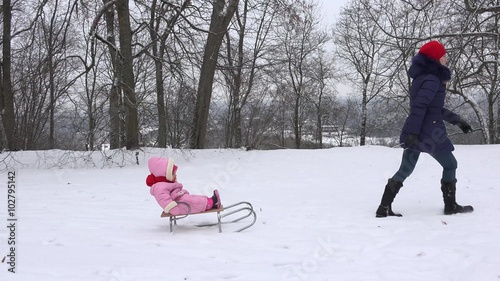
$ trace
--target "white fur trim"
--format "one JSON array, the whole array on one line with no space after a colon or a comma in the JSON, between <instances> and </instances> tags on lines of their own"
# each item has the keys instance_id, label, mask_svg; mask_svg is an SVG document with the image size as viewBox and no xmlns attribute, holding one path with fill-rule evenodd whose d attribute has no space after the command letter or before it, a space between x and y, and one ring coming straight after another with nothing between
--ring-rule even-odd
<instances>
[{"instance_id":1,"label":"white fur trim","mask_svg":"<svg viewBox=\"0 0 500 281\"><path fill-rule=\"evenodd\" d=\"M173 158L168 158L168 161L166 169L166 179L169 181L173 181L174 178L173 173L174 162Z\"/></svg>"},{"instance_id":2,"label":"white fur trim","mask_svg":"<svg viewBox=\"0 0 500 281\"><path fill-rule=\"evenodd\" d=\"M164 212L167 213L169 213L171 209L175 207L176 205L177 207L177 203L174 201L170 202L164 209Z\"/></svg>"}]
</instances>

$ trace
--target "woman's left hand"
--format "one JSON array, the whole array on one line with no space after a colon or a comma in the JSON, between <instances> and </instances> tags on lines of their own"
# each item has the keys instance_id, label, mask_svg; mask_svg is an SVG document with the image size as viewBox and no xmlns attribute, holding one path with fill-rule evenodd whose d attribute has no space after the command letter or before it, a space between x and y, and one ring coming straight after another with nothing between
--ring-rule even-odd
<instances>
[{"instance_id":1,"label":"woman's left hand","mask_svg":"<svg viewBox=\"0 0 500 281\"><path fill-rule=\"evenodd\" d=\"M472 128L470 124L463 120L460 120L457 124L457 125L463 132L464 133L466 134L470 132L473 132Z\"/></svg>"}]
</instances>

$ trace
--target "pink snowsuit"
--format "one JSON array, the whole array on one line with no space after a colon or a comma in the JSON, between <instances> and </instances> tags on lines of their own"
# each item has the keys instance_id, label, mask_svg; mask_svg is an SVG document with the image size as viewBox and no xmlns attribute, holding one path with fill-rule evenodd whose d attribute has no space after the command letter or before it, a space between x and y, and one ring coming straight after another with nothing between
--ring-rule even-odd
<instances>
[{"instance_id":1,"label":"pink snowsuit","mask_svg":"<svg viewBox=\"0 0 500 281\"><path fill-rule=\"evenodd\" d=\"M208 197L200 195L191 195L188 191L184 189L182 184L169 178L169 174L171 175L173 171L167 171L168 167L173 167L173 159L168 159L156 157L152 157L148 162L148 167L151 174L155 177L160 178L165 177L168 179L164 181L158 181L151 185L150 192L154 197L165 213L169 213L173 215L181 215L191 213L200 213L212 207L208 205ZM181 202L186 203L189 207L184 204L178 204ZM169 166L169 161L172 161Z\"/></svg>"}]
</instances>

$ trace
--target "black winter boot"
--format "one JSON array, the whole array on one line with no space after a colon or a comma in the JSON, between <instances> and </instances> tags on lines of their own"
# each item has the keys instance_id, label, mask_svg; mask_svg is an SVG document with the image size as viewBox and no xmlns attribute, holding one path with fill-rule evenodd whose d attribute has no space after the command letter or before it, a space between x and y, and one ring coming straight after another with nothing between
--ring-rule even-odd
<instances>
[{"instance_id":1,"label":"black winter boot","mask_svg":"<svg viewBox=\"0 0 500 281\"><path fill-rule=\"evenodd\" d=\"M462 206L456 203L456 180L452 182L445 182L441 181L441 189L443 194L443 198L445 206L444 209L444 213L445 215L449 215L459 213L466 213L473 212L474 210L472 206Z\"/></svg>"},{"instance_id":2,"label":"black winter boot","mask_svg":"<svg viewBox=\"0 0 500 281\"><path fill-rule=\"evenodd\" d=\"M392 207L391 205L395 197L403 185L402 182L391 179L389 179L384 191L381 201L381 203L378 208L376 212L376 217L380 217L395 216L400 217L403 215L395 213L392 211Z\"/></svg>"}]
</instances>

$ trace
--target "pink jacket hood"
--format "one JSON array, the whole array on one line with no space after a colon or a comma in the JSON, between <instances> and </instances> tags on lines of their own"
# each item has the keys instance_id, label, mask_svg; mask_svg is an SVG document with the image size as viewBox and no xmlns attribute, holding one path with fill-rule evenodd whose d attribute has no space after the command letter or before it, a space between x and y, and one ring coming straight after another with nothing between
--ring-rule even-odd
<instances>
[{"instance_id":1,"label":"pink jacket hood","mask_svg":"<svg viewBox=\"0 0 500 281\"><path fill-rule=\"evenodd\" d=\"M150 173L154 175L156 177L166 177L167 180L171 181L175 180L174 179L173 175L177 169L177 165L174 165L174 160L171 158L165 159L167 158L153 157L148 160L148 166Z\"/></svg>"}]
</instances>

